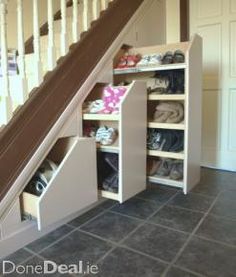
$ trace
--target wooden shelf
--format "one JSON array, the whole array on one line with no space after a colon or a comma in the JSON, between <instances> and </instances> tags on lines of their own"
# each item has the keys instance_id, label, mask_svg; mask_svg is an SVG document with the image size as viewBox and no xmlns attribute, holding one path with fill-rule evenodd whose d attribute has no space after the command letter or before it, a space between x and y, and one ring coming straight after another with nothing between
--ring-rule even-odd
<instances>
[{"instance_id":1,"label":"wooden shelf","mask_svg":"<svg viewBox=\"0 0 236 277\"><path fill-rule=\"evenodd\" d=\"M182 130L185 130L185 124L181 123L176 124L164 123L158 123L150 121L148 123L148 128L164 129Z\"/></svg>"},{"instance_id":2,"label":"wooden shelf","mask_svg":"<svg viewBox=\"0 0 236 277\"><path fill-rule=\"evenodd\" d=\"M114 75L130 74L135 73L147 72L158 71L169 70L180 69L184 69L186 68L186 64L184 63L180 63L182 64L175 64L161 65L145 67L138 67L130 68L114 69Z\"/></svg>"},{"instance_id":3,"label":"wooden shelf","mask_svg":"<svg viewBox=\"0 0 236 277\"><path fill-rule=\"evenodd\" d=\"M117 201L119 201L119 197L118 193L113 193L108 191L102 190L101 189L100 194L102 197Z\"/></svg>"},{"instance_id":4,"label":"wooden shelf","mask_svg":"<svg viewBox=\"0 0 236 277\"><path fill-rule=\"evenodd\" d=\"M83 120L87 120L102 121L118 121L120 117L119 115L115 114L83 114Z\"/></svg>"},{"instance_id":5,"label":"wooden shelf","mask_svg":"<svg viewBox=\"0 0 236 277\"><path fill-rule=\"evenodd\" d=\"M173 180L168 177L163 177L153 176L149 176L148 179L149 183L150 182L166 185L180 188L183 188L184 183L183 180L179 181Z\"/></svg>"},{"instance_id":6,"label":"wooden shelf","mask_svg":"<svg viewBox=\"0 0 236 277\"><path fill-rule=\"evenodd\" d=\"M170 152L160 151L152 150L148 150L147 153L148 156L153 156L157 157L170 158L175 159L184 160L185 156L183 152L178 153Z\"/></svg>"},{"instance_id":7,"label":"wooden shelf","mask_svg":"<svg viewBox=\"0 0 236 277\"><path fill-rule=\"evenodd\" d=\"M148 96L148 100L150 101L167 100L176 101L181 100L179 101L184 100L185 100L186 97L185 94L159 94L161 95L155 94L151 94Z\"/></svg>"},{"instance_id":8,"label":"wooden shelf","mask_svg":"<svg viewBox=\"0 0 236 277\"><path fill-rule=\"evenodd\" d=\"M102 145L98 143L97 144L97 150L102 151L100 152L115 153L119 153L119 148L118 143L119 139L117 138L115 142L114 143L114 144L106 146Z\"/></svg>"}]
</instances>

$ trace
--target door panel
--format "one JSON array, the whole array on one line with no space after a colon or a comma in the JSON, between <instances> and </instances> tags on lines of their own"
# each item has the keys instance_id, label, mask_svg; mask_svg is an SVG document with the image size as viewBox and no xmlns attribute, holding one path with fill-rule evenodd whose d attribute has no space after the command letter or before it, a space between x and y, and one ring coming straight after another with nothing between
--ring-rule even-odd
<instances>
[{"instance_id":1,"label":"door panel","mask_svg":"<svg viewBox=\"0 0 236 277\"><path fill-rule=\"evenodd\" d=\"M208 18L211 17L220 16L222 12L222 0L214 0L214 3L212 3L212 0L198 0L197 3L197 10L198 14L197 15L198 19Z\"/></svg>"},{"instance_id":2,"label":"door panel","mask_svg":"<svg viewBox=\"0 0 236 277\"><path fill-rule=\"evenodd\" d=\"M203 63L204 67L203 76L204 83L203 88L203 138L202 165L236 171L236 133L235 129L236 115L235 109L236 101L236 52L235 48L236 42L236 0L190 0L190 34L199 33L203 38Z\"/></svg>"}]
</instances>

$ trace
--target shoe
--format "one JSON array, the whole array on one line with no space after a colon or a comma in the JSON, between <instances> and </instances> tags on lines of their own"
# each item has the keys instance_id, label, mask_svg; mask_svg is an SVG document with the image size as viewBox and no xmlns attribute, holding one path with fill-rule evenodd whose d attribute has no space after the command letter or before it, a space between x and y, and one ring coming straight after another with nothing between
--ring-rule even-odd
<instances>
[{"instance_id":1,"label":"shoe","mask_svg":"<svg viewBox=\"0 0 236 277\"><path fill-rule=\"evenodd\" d=\"M185 53L184 55L183 51L179 50L177 50L174 52L173 59L173 63L184 63L185 61Z\"/></svg>"},{"instance_id":2,"label":"shoe","mask_svg":"<svg viewBox=\"0 0 236 277\"><path fill-rule=\"evenodd\" d=\"M160 54L152 54L154 55L150 55L150 59L149 60L148 65L151 66L161 65L162 63L162 55Z\"/></svg>"},{"instance_id":3,"label":"shoe","mask_svg":"<svg viewBox=\"0 0 236 277\"><path fill-rule=\"evenodd\" d=\"M170 179L177 180L182 180L183 178L183 162L177 161L178 162L174 162L173 165L173 166L170 173Z\"/></svg>"},{"instance_id":4,"label":"shoe","mask_svg":"<svg viewBox=\"0 0 236 277\"><path fill-rule=\"evenodd\" d=\"M46 180L48 184L56 172L58 168L58 165L51 160L49 159L45 159L43 163L41 165L39 169L39 172L43 174L43 175L46 179Z\"/></svg>"},{"instance_id":5,"label":"shoe","mask_svg":"<svg viewBox=\"0 0 236 277\"><path fill-rule=\"evenodd\" d=\"M119 181L118 173L116 172L110 175L104 180L102 184L102 188L107 191L114 193L118 193L118 189Z\"/></svg>"},{"instance_id":6,"label":"shoe","mask_svg":"<svg viewBox=\"0 0 236 277\"><path fill-rule=\"evenodd\" d=\"M171 51L167 51L163 57L162 60L162 64L169 64L173 63L173 53Z\"/></svg>"},{"instance_id":7,"label":"shoe","mask_svg":"<svg viewBox=\"0 0 236 277\"><path fill-rule=\"evenodd\" d=\"M173 166L173 162L172 159L162 159L162 160L161 164L156 173L156 175L164 177L170 176L169 175Z\"/></svg>"},{"instance_id":8,"label":"shoe","mask_svg":"<svg viewBox=\"0 0 236 277\"><path fill-rule=\"evenodd\" d=\"M150 55L143 55L141 59L137 64L136 67L142 67L140 68L144 67L147 67L149 63L150 59Z\"/></svg>"},{"instance_id":9,"label":"shoe","mask_svg":"<svg viewBox=\"0 0 236 277\"><path fill-rule=\"evenodd\" d=\"M175 141L172 145L169 150L171 152L182 152L184 149L184 132L180 131L172 131L173 136L175 137Z\"/></svg>"},{"instance_id":10,"label":"shoe","mask_svg":"<svg viewBox=\"0 0 236 277\"><path fill-rule=\"evenodd\" d=\"M119 158L117 154L111 153L105 153L104 158L107 163L115 172L118 172L119 168Z\"/></svg>"},{"instance_id":11,"label":"shoe","mask_svg":"<svg viewBox=\"0 0 236 277\"><path fill-rule=\"evenodd\" d=\"M25 191L29 193L37 196L41 196L41 195L46 188L48 184L47 181L46 177L41 173L40 172L36 172L36 173L30 181L25 190Z\"/></svg>"},{"instance_id":12,"label":"shoe","mask_svg":"<svg viewBox=\"0 0 236 277\"><path fill-rule=\"evenodd\" d=\"M128 55L127 58L127 67L129 68L136 67L137 63L141 60L141 56L139 54L137 55Z\"/></svg>"},{"instance_id":13,"label":"shoe","mask_svg":"<svg viewBox=\"0 0 236 277\"><path fill-rule=\"evenodd\" d=\"M163 138L162 132L157 129L148 129L147 140L147 148L150 150L157 150L161 151L163 147L164 143L165 145L165 140Z\"/></svg>"},{"instance_id":14,"label":"shoe","mask_svg":"<svg viewBox=\"0 0 236 277\"><path fill-rule=\"evenodd\" d=\"M156 174L157 171L161 164L161 160L148 160L147 163L147 174L148 176L152 176Z\"/></svg>"}]
</instances>

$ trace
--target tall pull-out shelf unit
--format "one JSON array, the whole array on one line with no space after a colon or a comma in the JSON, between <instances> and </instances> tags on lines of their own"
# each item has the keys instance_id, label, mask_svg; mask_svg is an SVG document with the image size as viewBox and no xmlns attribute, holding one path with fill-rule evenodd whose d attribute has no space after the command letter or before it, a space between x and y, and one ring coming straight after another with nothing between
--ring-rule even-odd
<instances>
[{"instance_id":1,"label":"tall pull-out shelf unit","mask_svg":"<svg viewBox=\"0 0 236 277\"><path fill-rule=\"evenodd\" d=\"M151 74L162 71L171 70L183 70L185 78L185 89L184 94L164 94L148 95L148 102L147 106L149 117L154 103L158 103L158 101L178 101L184 104L185 117L183 122L177 124L161 123L153 122L148 116L147 128L178 130L184 130L184 151L179 153L147 150L147 159L164 158L168 158L182 160L184 165L183 174L183 180L177 181L166 177L150 176L146 178L151 182L182 188L185 194L193 188L200 181L201 142L201 113L202 91L202 38L195 34L191 41L174 44L156 46L139 48L134 48L128 47L129 54L139 54L143 55L160 53L164 54L168 51L174 52L178 49L185 53L185 63L176 63L154 66L140 67L117 69L116 66L120 58L127 50L127 46L122 47L114 59L114 82L117 83L124 81L129 82L135 80L142 80L147 81Z\"/></svg>"}]
</instances>

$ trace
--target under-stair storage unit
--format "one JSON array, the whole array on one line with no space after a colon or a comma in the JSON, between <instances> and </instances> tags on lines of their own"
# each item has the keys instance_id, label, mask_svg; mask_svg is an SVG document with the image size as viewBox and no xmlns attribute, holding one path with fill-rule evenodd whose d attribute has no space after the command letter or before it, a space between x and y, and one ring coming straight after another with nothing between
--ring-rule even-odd
<instances>
[{"instance_id":1,"label":"under-stair storage unit","mask_svg":"<svg viewBox=\"0 0 236 277\"><path fill-rule=\"evenodd\" d=\"M190 42L139 48L134 48L124 45L114 59L114 83L129 83L135 80L142 80L147 82L148 108L148 120L147 125L148 129L147 148L149 148L147 152L148 170L147 176L149 181L161 184L182 188L185 194L189 191L199 182L200 178L201 146L201 110L202 78L202 39L196 34ZM167 142L170 136L176 136L176 140L182 138L183 147L178 147L179 151L170 151L171 147L164 151L165 142L157 140L162 136ZM160 112L164 108L169 109L170 107L178 109L178 114L182 114L181 118L173 120L168 120L160 117ZM166 174L170 168L178 167L180 172L182 167L182 174L176 175ZM168 64L168 59L172 57L172 61ZM160 171L160 164L162 165L166 162ZM175 52L177 59L173 59ZM152 137L156 144L152 144ZM167 78L168 73L172 77Z\"/></svg>"},{"instance_id":2,"label":"under-stair storage unit","mask_svg":"<svg viewBox=\"0 0 236 277\"><path fill-rule=\"evenodd\" d=\"M37 220L39 230L40 230L49 225L55 223L68 216L83 209L97 201L96 170L96 152L94 139L90 138L66 137L68 138L60 138L51 150L47 157L49 159L58 166L42 194L38 196L30 192L26 189L21 196L21 207L23 212L30 215Z\"/></svg>"},{"instance_id":3,"label":"under-stair storage unit","mask_svg":"<svg viewBox=\"0 0 236 277\"><path fill-rule=\"evenodd\" d=\"M95 136L97 141L98 176L98 186L102 196L103 197L119 201L121 203L132 197L146 188L146 138L147 104L146 86L145 82L136 81L125 87L126 93L120 98L119 109L116 113L104 114L103 111L91 113L91 109L87 110L83 109L83 132L84 136ZM113 190L105 189L101 182L103 172L100 168L102 163L100 156L108 157L110 154L115 172L113 172L117 187ZM89 103L94 103L95 100L101 99L104 92L105 84L97 84L85 100L83 107ZM113 131L115 135L112 141L108 142L101 142L98 133L101 131L108 132ZM95 131L92 129L87 129L92 127Z\"/></svg>"}]
</instances>

